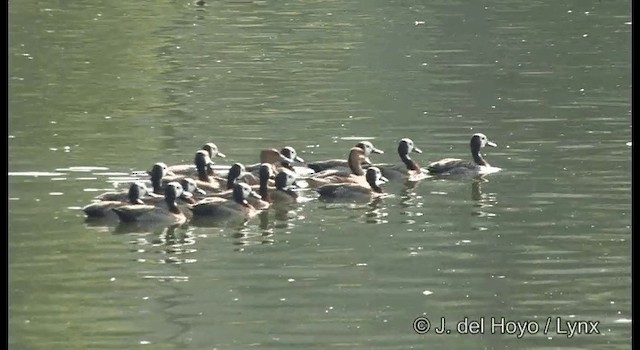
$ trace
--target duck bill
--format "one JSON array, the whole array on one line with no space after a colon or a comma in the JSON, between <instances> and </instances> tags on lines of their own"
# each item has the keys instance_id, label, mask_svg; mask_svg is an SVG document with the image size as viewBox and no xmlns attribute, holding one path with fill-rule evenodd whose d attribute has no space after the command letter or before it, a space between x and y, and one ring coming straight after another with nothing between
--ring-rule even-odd
<instances>
[{"instance_id":1,"label":"duck bill","mask_svg":"<svg viewBox=\"0 0 640 350\"><path fill-rule=\"evenodd\" d=\"M279 154L281 161L286 163L291 164L294 162L294 159L289 158L281 154Z\"/></svg>"},{"instance_id":2,"label":"duck bill","mask_svg":"<svg viewBox=\"0 0 640 350\"><path fill-rule=\"evenodd\" d=\"M380 154L384 154L384 151L381 150L377 148L373 147L372 148L371 152L373 153Z\"/></svg>"},{"instance_id":3,"label":"duck bill","mask_svg":"<svg viewBox=\"0 0 640 350\"><path fill-rule=\"evenodd\" d=\"M192 193L187 191L183 191L183 192L180 197L183 198L188 199L193 197L193 194Z\"/></svg>"},{"instance_id":4,"label":"duck bill","mask_svg":"<svg viewBox=\"0 0 640 350\"><path fill-rule=\"evenodd\" d=\"M200 188L196 188L195 191L200 194L202 195L206 195L207 194L205 190L204 192L204 190Z\"/></svg>"},{"instance_id":5,"label":"duck bill","mask_svg":"<svg viewBox=\"0 0 640 350\"><path fill-rule=\"evenodd\" d=\"M251 196L258 199L262 199L262 198L257 192L253 191L250 193L250 197Z\"/></svg>"},{"instance_id":6,"label":"duck bill","mask_svg":"<svg viewBox=\"0 0 640 350\"><path fill-rule=\"evenodd\" d=\"M497 147L497 144L493 142L489 141L488 142L487 140L486 145L492 147Z\"/></svg>"},{"instance_id":7,"label":"duck bill","mask_svg":"<svg viewBox=\"0 0 640 350\"><path fill-rule=\"evenodd\" d=\"M304 161L301 157L297 156L296 156L295 159L295 161L303 163L301 162L305 162Z\"/></svg>"},{"instance_id":8,"label":"duck bill","mask_svg":"<svg viewBox=\"0 0 640 350\"><path fill-rule=\"evenodd\" d=\"M413 152L419 153L419 154L423 153L423 151L417 147L414 147L413 150Z\"/></svg>"},{"instance_id":9,"label":"duck bill","mask_svg":"<svg viewBox=\"0 0 640 350\"><path fill-rule=\"evenodd\" d=\"M224 153L218 152L216 155L217 157L226 158L226 155Z\"/></svg>"}]
</instances>

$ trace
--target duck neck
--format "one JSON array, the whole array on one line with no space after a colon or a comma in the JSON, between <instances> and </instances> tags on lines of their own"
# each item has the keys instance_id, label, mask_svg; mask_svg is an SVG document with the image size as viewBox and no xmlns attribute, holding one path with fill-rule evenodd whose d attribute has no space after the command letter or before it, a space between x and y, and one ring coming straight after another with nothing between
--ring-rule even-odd
<instances>
[{"instance_id":1,"label":"duck neck","mask_svg":"<svg viewBox=\"0 0 640 350\"><path fill-rule=\"evenodd\" d=\"M350 157L349 162L349 167L352 173L359 176L365 174L361 164L357 158Z\"/></svg>"},{"instance_id":2,"label":"duck neck","mask_svg":"<svg viewBox=\"0 0 640 350\"><path fill-rule=\"evenodd\" d=\"M375 184L370 184L371 188L372 188L373 192L380 193L384 193L384 192L381 187L377 185L374 183Z\"/></svg>"},{"instance_id":3,"label":"duck neck","mask_svg":"<svg viewBox=\"0 0 640 350\"><path fill-rule=\"evenodd\" d=\"M180 214L181 212L176 203L174 198L172 196L164 197L167 204L168 208L170 212L176 214Z\"/></svg>"},{"instance_id":4,"label":"duck neck","mask_svg":"<svg viewBox=\"0 0 640 350\"><path fill-rule=\"evenodd\" d=\"M236 177L232 172L233 171L229 171L227 178L226 187L228 190L233 189L235 183Z\"/></svg>"},{"instance_id":5,"label":"duck neck","mask_svg":"<svg viewBox=\"0 0 640 350\"><path fill-rule=\"evenodd\" d=\"M401 153L399 154L402 161L406 166L407 169L410 170L418 170L420 169L418 164L413 160L410 158L408 154L404 153Z\"/></svg>"},{"instance_id":6,"label":"duck neck","mask_svg":"<svg viewBox=\"0 0 640 350\"><path fill-rule=\"evenodd\" d=\"M160 177L155 176L151 178L151 180L153 189L153 193L158 194L162 194L163 192L161 181L163 179Z\"/></svg>"},{"instance_id":7,"label":"duck neck","mask_svg":"<svg viewBox=\"0 0 640 350\"><path fill-rule=\"evenodd\" d=\"M129 191L128 194L128 199L130 204L143 204L140 198L140 194L138 189L132 186Z\"/></svg>"},{"instance_id":8,"label":"duck neck","mask_svg":"<svg viewBox=\"0 0 640 350\"><path fill-rule=\"evenodd\" d=\"M298 198L298 194L294 191L290 189L279 189L279 190L284 192L285 193L289 196L293 198Z\"/></svg>"},{"instance_id":9,"label":"duck neck","mask_svg":"<svg viewBox=\"0 0 640 350\"><path fill-rule=\"evenodd\" d=\"M479 149L478 151L474 151L473 150L472 155L474 162L478 165L485 166L489 166L488 162L486 162L480 153Z\"/></svg>"},{"instance_id":10,"label":"duck neck","mask_svg":"<svg viewBox=\"0 0 640 350\"><path fill-rule=\"evenodd\" d=\"M262 199L262 200L270 202L270 195L268 189L268 178L266 179L262 179L261 177L260 182L259 193Z\"/></svg>"},{"instance_id":11,"label":"duck neck","mask_svg":"<svg viewBox=\"0 0 640 350\"><path fill-rule=\"evenodd\" d=\"M282 161L281 164L281 166L289 170L294 171L295 171L291 163L290 163L286 161Z\"/></svg>"},{"instance_id":12,"label":"duck neck","mask_svg":"<svg viewBox=\"0 0 640 350\"><path fill-rule=\"evenodd\" d=\"M199 166L197 170L198 174L198 179L202 181L209 182L210 179L209 176L206 165L204 168L200 167Z\"/></svg>"}]
</instances>

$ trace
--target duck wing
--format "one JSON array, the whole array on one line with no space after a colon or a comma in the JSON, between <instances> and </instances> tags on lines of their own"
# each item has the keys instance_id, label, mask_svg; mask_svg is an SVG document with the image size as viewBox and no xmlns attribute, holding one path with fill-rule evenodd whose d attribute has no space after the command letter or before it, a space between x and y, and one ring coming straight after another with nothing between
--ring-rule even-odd
<instances>
[{"instance_id":1,"label":"duck wing","mask_svg":"<svg viewBox=\"0 0 640 350\"><path fill-rule=\"evenodd\" d=\"M82 209L88 217L94 218L101 217L106 217L111 211L111 209L126 205L126 202L118 201L100 201L89 204L82 208Z\"/></svg>"},{"instance_id":2,"label":"duck wing","mask_svg":"<svg viewBox=\"0 0 640 350\"><path fill-rule=\"evenodd\" d=\"M332 169L338 167L342 167L348 169L348 161L341 159L328 159L330 160L319 161L307 164L307 167L311 168L317 173L321 172L325 170Z\"/></svg>"},{"instance_id":3,"label":"duck wing","mask_svg":"<svg viewBox=\"0 0 640 350\"><path fill-rule=\"evenodd\" d=\"M320 187L317 190L321 197L330 198L350 198L356 196L368 195L371 191L371 189L361 185L353 183L348 183L346 184L327 184Z\"/></svg>"},{"instance_id":4,"label":"duck wing","mask_svg":"<svg viewBox=\"0 0 640 350\"><path fill-rule=\"evenodd\" d=\"M128 190L124 191L114 192L116 191L102 193L94 198L103 201L127 201L129 197L128 194Z\"/></svg>"},{"instance_id":5,"label":"duck wing","mask_svg":"<svg viewBox=\"0 0 640 350\"><path fill-rule=\"evenodd\" d=\"M152 214L154 211L161 210L159 207L153 205L141 204L136 204L134 205L128 205L117 207L112 209L119 217L120 221L125 222L136 222L145 215Z\"/></svg>"},{"instance_id":6,"label":"duck wing","mask_svg":"<svg viewBox=\"0 0 640 350\"><path fill-rule=\"evenodd\" d=\"M437 174L440 173L444 173L457 168L466 168L473 169L477 167L477 166L474 162L460 159L450 158L446 158L429 164L427 168L429 172Z\"/></svg>"}]
</instances>

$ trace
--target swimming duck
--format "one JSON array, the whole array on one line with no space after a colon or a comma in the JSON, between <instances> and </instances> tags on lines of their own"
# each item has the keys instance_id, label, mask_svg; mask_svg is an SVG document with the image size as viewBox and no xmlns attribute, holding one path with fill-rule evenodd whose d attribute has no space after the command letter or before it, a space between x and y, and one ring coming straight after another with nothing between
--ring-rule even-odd
<instances>
[{"instance_id":1,"label":"swimming duck","mask_svg":"<svg viewBox=\"0 0 640 350\"><path fill-rule=\"evenodd\" d=\"M183 188L184 191L192 194L195 196L204 196L208 193L207 192L200 188L198 186L197 182L192 178L187 177L182 179L179 182Z\"/></svg>"},{"instance_id":2,"label":"swimming duck","mask_svg":"<svg viewBox=\"0 0 640 350\"><path fill-rule=\"evenodd\" d=\"M321 199L359 201L368 201L372 199L383 195L385 193L380 186L389 180L383 176L380 169L374 166L367 168L366 176L367 186L360 184L353 183L331 184L327 184L322 186L317 189Z\"/></svg>"},{"instance_id":3,"label":"swimming duck","mask_svg":"<svg viewBox=\"0 0 640 350\"><path fill-rule=\"evenodd\" d=\"M349 153L348 159L349 171L334 169L329 169L312 175L312 176L305 178L310 187L314 187L316 188L322 185L330 183L359 183L366 186L367 184L364 171L362 164L372 165L370 159L365 155L365 151L361 148L357 147L352 147Z\"/></svg>"},{"instance_id":4,"label":"swimming duck","mask_svg":"<svg viewBox=\"0 0 640 350\"><path fill-rule=\"evenodd\" d=\"M264 163L269 163L274 165L276 173L283 168L296 172L299 175L308 175L312 173L307 166L295 166L294 162L304 163L304 160L298 156L296 150L290 146L286 146L279 151L275 149L265 149L260 152L260 163L252 165L247 167L247 170L255 175L257 175L260 165Z\"/></svg>"},{"instance_id":5,"label":"swimming duck","mask_svg":"<svg viewBox=\"0 0 640 350\"><path fill-rule=\"evenodd\" d=\"M207 151L203 150L198 150L195 155L194 162L196 166L197 173L197 177L196 181L197 187L209 193L214 193L219 191L222 187L221 182L225 182L225 179L220 178L210 175L211 171L211 167L214 164L211 160ZM169 182L182 180L185 176L170 176L162 181L166 183Z\"/></svg>"},{"instance_id":6,"label":"swimming duck","mask_svg":"<svg viewBox=\"0 0 640 350\"><path fill-rule=\"evenodd\" d=\"M174 173L175 175L192 176L197 176L198 174L197 169L195 165L195 158L194 160L194 164L187 164L173 165L168 167L168 171ZM207 152L211 161L216 157L226 158L226 155L220 152L219 151L217 145L213 143L207 143L200 149ZM213 169L208 169L210 176L214 176Z\"/></svg>"},{"instance_id":7,"label":"swimming duck","mask_svg":"<svg viewBox=\"0 0 640 350\"><path fill-rule=\"evenodd\" d=\"M400 140L397 151L404 165L394 164L374 164L374 166L378 167L382 173L383 176L389 179L396 179L421 173L421 169L415 160L411 159L409 155L411 152L422 153L422 150L415 146L414 142L408 138L404 138Z\"/></svg>"},{"instance_id":8,"label":"swimming duck","mask_svg":"<svg viewBox=\"0 0 640 350\"><path fill-rule=\"evenodd\" d=\"M241 217L245 219L249 219L256 215L258 212L247 200L251 195L257 198L261 197L247 183L238 183L234 185L232 199L228 200L218 197L209 199L205 199L191 206L191 209L193 213L194 219L198 217L216 219L225 219L235 217Z\"/></svg>"},{"instance_id":9,"label":"swimming duck","mask_svg":"<svg viewBox=\"0 0 640 350\"><path fill-rule=\"evenodd\" d=\"M116 217L115 213L110 209L132 204L144 204L140 198L144 196L149 192L145 184L141 182L135 182L130 184L126 199L113 199L97 201L87 205L82 208L88 218L95 218ZM119 196L121 193L115 193Z\"/></svg>"},{"instance_id":10,"label":"swimming duck","mask_svg":"<svg viewBox=\"0 0 640 350\"><path fill-rule=\"evenodd\" d=\"M294 190L296 187L296 181L297 175L292 171L284 169L275 176L275 189L269 188L261 184L259 192L263 200L272 203L297 203L298 195Z\"/></svg>"},{"instance_id":11,"label":"swimming duck","mask_svg":"<svg viewBox=\"0 0 640 350\"><path fill-rule=\"evenodd\" d=\"M317 173L325 170L332 169L341 168L337 170L348 170L349 167L348 162L343 159L328 159L330 160L319 161L307 164L307 166L312 169ZM362 141L357 143L354 147L358 147L364 150L364 155L367 157L374 153L378 154L382 154L385 152L375 147L370 141Z\"/></svg>"},{"instance_id":12,"label":"swimming duck","mask_svg":"<svg viewBox=\"0 0 640 350\"><path fill-rule=\"evenodd\" d=\"M269 174L271 174L269 178L267 178L268 185L274 186L272 179L274 179L276 170L274 169L276 168L275 164L266 162L261 164L252 172L244 172L239 176L237 180L248 184L252 186L259 186L262 182L263 178L262 173L267 170ZM255 168L255 164L251 166Z\"/></svg>"},{"instance_id":13,"label":"swimming duck","mask_svg":"<svg viewBox=\"0 0 640 350\"><path fill-rule=\"evenodd\" d=\"M163 195L164 189L162 182L165 177L170 176L176 176L173 173L168 171L168 167L164 162L155 163L151 170L146 173L150 175L151 185L153 189L153 194Z\"/></svg>"},{"instance_id":14,"label":"swimming duck","mask_svg":"<svg viewBox=\"0 0 640 350\"><path fill-rule=\"evenodd\" d=\"M165 191L164 199L166 205L138 204L127 205L111 209L118 215L121 222L129 223L134 222L148 222L160 224L183 224L188 220L176 203L176 199L184 194L182 186L177 182L170 182L165 186L164 193Z\"/></svg>"},{"instance_id":15,"label":"swimming duck","mask_svg":"<svg viewBox=\"0 0 640 350\"><path fill-rule=\"evenodd\" d=\"M267 209L269 206L269 201L262 195L263 191L267 191L269 188L269 181L275 177L272 164L267 163L263 163L259 170L259 185L251 185L252 190L258 190L258 192L261 196L261 198L256 198L251 196L247 198L248 202L257 209ZM233 181L234 179L230 177L228 183L232 188L212 195L205 198L205 200L214 201L219 201L231 199L233 198L234 192L233 187L236 182L243 182L244 176L236 180L238 181Z\"/></svg>"},{"instance_id":16,"label":"swimming duck","mask_svg":"<svg viewBox=\"0 0 640 350\"><path fill-rule=\"evenodd\" d=\"M483 133L477 133L471 136L470 147L473 160L472 161L450 158L446 158L429 164L427 168L429 173L440 176L457 175L479 175L485 168L490 167L489 163L484 160L480 153L481 149L486 146L497 147L497 145L489 140Z\"/></svg>"},{"instance_id":17,"label":"swimming duck","mask_svg":"<svg viewBox=\"0 0 640 350\"><path fill-rule=\"evenodd\" d=\"M207 192L199 188L195 179L189 178L183 178L178 181L182 187L183 190L181 195L178 196L176 201L178 205L185 204L194 204L198 201L193 197L204 198ZM140 198L143 204L158 205L164 205L165 201L164 196L160 195L155 195L153 196Z\"/></svg>"}]
</instances>

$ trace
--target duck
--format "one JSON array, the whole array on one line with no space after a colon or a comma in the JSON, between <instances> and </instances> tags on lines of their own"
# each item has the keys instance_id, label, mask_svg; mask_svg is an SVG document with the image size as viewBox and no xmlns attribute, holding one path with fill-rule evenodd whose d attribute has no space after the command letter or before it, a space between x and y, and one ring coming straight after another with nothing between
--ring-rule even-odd
<instances>
[{"instance_id":1,"label":"duck","mask_svg":"<svg viewBox=\"0 0 640 350\"><path fill-rule=\"evenodd\" d=\"M163 162L156 162L150 171L146 171L150 178L152 189L152 193L156 195L161 195L164 193L163 180L168 176L176 176L168 170L168 166Z\"/></svg>"},{"instance_id":2,"label":"duck","mask_svg":"<svg viewBox=\"0 0 640 350\"><path fill-rule=\"evenodd\" d=\"M112 209L117 215L120 221L124 223L142 222L172 225L175 224L183 224L188 220L184 213L176 203L177 198L186 194L179 182L174 181L167 184L164 189L164 205L142 204L134 204L117 207Z\"/></svg>"},{"instance_id":3,"label":"duck","mask_svg":"<svg viewBox=\"0 0 640 350\"><path fill-rule=\"evenodd\" d=\"M127 205L136 204L144 204L141 198L149 192L146 186L143 182L132 182L128 190L126 199L111 198L113 199L95 201L83 207L82 209L88 218L104 218L111 217L116 218L115 214L111 209ZM119 196L121 193L115 193Z\"/></svg>"},{"instance_id":4,"label":"duck","mask_svg":"<svg viewBox=\"0 0 640 350\"><path fill-rule=\"evenodd\" d=\"M260 181L259 185L250 185L252 189L260 194L260 198L253 197L251 196L247 198L248 202L257 209L266 209L270 206L269 202L262 193L270 189L270 181L275 178L272 164L267 163L263 163L259 170L259 174ZM230 177L228 183L231 184L231 189L226 190L206 197L203 199L210 201L216 201L220 202L225 200L232 199L234 194L233 186L235 185L236 181ZM236 180L238 181L242 181L242 176Z\"/></svg>"},{"instance_id":5,"label":"duck","mask_svg":"<svg viewBox=\"0 0 640 350\"><path fill-rule=\"evenodd\" d=\"M317 173L326 170L340 168L337 170L348 170L349 168L348 161L341 159L328 159L330 160L318 161L312 163L308 163L307 166ZM366 157L370 156L372 153L379 154L384 154L384 151L377 148L369 141L360 141L353 147L357 147L363 149Z\"/></svg>"},{"instance_id":6,"label":"duck","mask_svg":"<svg viewBox=\"0 0 640 350\"><path fill-rule=\"evenodd\" d=\"M237 217L247 220L255 216L259 211L246 200L251 196L258 198L261 196L253 190L250 185L243 183L238 183L234 185L232 199L226 199L219 197L211 198L207 198L189 207L193 214L193 218L226 219Z\"/></svg>"},{"instance_id":7,"label":"duck","mask_svg":"<svg viewBox=\"0 0 640 350\"><path fill-rule=\"evenodd\" d=\"M297 174L289 170L283 170L275 176L275 188L267 188L267 186L261 186L258 192L264 201L281 204L282 203L296 203L299 196L298 195L295 190L297 188L296 184Z\"/></svg>"},{"instance_id":8,"label":"duck","mask_svg":"<svg viewBox=\"0 0 640 350\"><path fill-rule=\"evenodd\" d=\"M196 166L197 173L197 177L195 180L198 188L207 192L208 193L212 193L219 192L222 187L221 183L226 181L225 179L210 175L211 171L211 166L214 164L211 160L207 151L203 150L198 150L195 155L194 162ZM177 175L175 176L170 176L163 180L164 183L183 180L182 179L186 177Z\"/></svg>"},{"instance_id":9,"label":"duck","mask_svg":"<svg viewBox=\"0 0 640 350\"><path fill-rule=\"evenodd\" d=\"M255 175L257 175L260 165L264 163L269 163L274 165L276 173L283 168L293 171L300 175L308 175L314 173L306 166L294 166L294 162L303 163L304 159L297 155L296 149L290 146L285 146L279 151L276 149L265 149L260 152L260 163L246 167L248 171Z\"/></svg>"},{"instance_id":10,"label":"duck","mask_svg":"<svg viewBox=\"0 0 640 350\"><path fill-rule=\"evenodd\" d=\"M389 181L386 177L383 176L380 168L373 166L367 169L366 174L367 186L360 184L353 183L327 184L316 189L320 196L320 199L327 200L367 201L384 195L384 191L380 186Z\"/></svg>"},{"instance_id":11,"label":"duck","mask_svg":"<svg viewBox=\"0 0 640 350\"><path fill-rule=\"evenodd\" d=\"M487 136L481 133L476 133L472 135L470 142L470 146L472 157L472 161L452 158L446 158L429 164L427 168L428 172L431 174L439 176L462 175L480 175L485 169L490 167L489 163L484 159L480 153L481 149L486 146L497 147L497 144L488 140Z\"/></svg>"},{"instance_id":12,"label":"duck","mask_svg":"<svg viewBox=\"0 0 640 350\"><path fill-rule=\"evenodd\" d=\"M195 158L194 160L194 164L183 164L168 166L168 171L176 175L188 176L192 177L198 175L197 168L195 165ZM213 160L216 157L226 158L226 155L220 151L215 143L209 142L202 146L201 150L206 151L209 156L209 158ZM215 175L212 168L208 169L210 177L211 176Z\"/></svg>"},{"instance_id":13,"label":"duck","mask_svg":"<svg viewBox=\"0 0 640 350\"><path fill-rule=\"evenodd\" d=\"M399 141L397 151L401 160L404 164L403 165L395 164L373 164L378 168L379 168L383 176L388 179L396 179L410 177L414 175L422 173L422 170L416 161L410 158L409 154L413 152L421 154L422 150L415 146L414 142L409 138L404 138Z\"/></svg>"},{"instance_id":14,"label":"duck","mask_svg":"<svg viewBox=\"0 0 640 350\"><path fill-rule=\"evenodd\" d=\"M206 191L200 188L199 188L197 183L193 178L188 177L181 179L179 182L183 188L184 192L192 193L191 194L195 197L204 196L208 193Z\"/></svg>"},{"instance_id":15,"label":"duck","mask_svg":"<svg viewBox=\"0 0 640 350\"><path fill-rule=\"evenodd\" d=\"M362 148L358 147L352 147L349 153L348 160L349 170L341 170L338 168L325 170L305 178L304 179L311 188L316 188L329 183L358 183L366 186L367 184L365 176L365 172L362 166L363 164L370 165L372 164Z\"/></svg>"}]
</instances>

